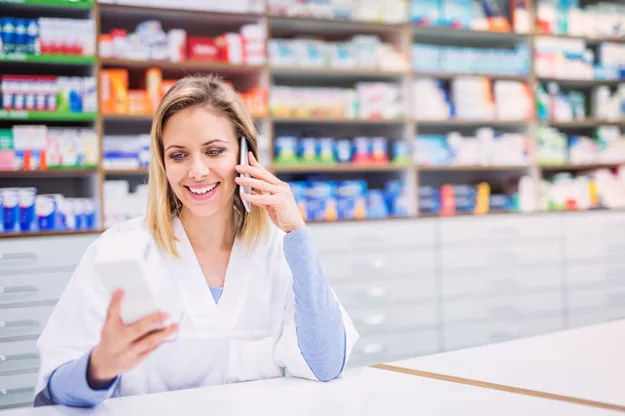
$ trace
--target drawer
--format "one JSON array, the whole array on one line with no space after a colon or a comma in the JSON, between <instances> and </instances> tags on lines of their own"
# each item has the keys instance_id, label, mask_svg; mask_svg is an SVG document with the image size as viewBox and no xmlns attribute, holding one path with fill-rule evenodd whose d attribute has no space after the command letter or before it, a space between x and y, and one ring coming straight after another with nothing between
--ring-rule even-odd
<instances>
[{"instance_id":1,"label":"drawer","mask_svg":"<svg viewBox=\"0 0 625 416\"><path fill-rule=\"evenodd\" d=\"M608 240L590 239L586 238L585 240L580 239L573 242L567 241L564 246L566 250L564 250L567 261L574 261L586 262L590 260L602 260L602 259L616 256L621 257L625 252L625 239L618 241Z\"/></svg>"},{"instance_id":2,"label":"drawer","mask_svg":"<svg viewBox=\"0 0 625 416\"><path fill-rule=\"evenodd\" d=\"M445 351L449 351L478 346L517 339L559 331L564 329L563 320L562 316L556 317L526 320L518 321L507 321L487 324L485 325L466 325L461 327L447 328L444 331L444 347Z\"/></svg>"},{"instance_id":3,"label":"drawer","mask_svg":"<svg viewBox=\"0 0 625 416\"><path fill-rule=\"evenodd\" d=\"M11 371L21 371L31 369L36 371L39 367L39 355L35 340L29 340L31 341L7 342L0 342L0 374Z\"/></svg>"},{"instance_id":4,"label":"drawer","mask_svg":"<svg viewBox=\"0 0 625 416\"><path fill-rule=\"evenodd\" d=\"M613 235L614 237L621 238L625 235L625 212L611 212L601 211L603 212L570 213L564 215L564 229L567 240L571 238L575 239L580 236L584 236L588 238L590 236L598 236L602 238L607 235Z\"/></svg>"},{"instance_id":5,"label":"drawer","mask_svg":"<svg viewBox=\"0 0 625 416\"><path fill-rule=\"evenodd\" d=\"M11 407L16 405L29 403L32 404L34 397L34 393L37 377L37 373L29 373L27 374L5 376L0 376L0 408Z\"/></svg>"},{"instance_id":6,"label":"drawer","mask_svg":"<svg viewBox=\"0 0 625 416\"><path fill-rule=\"evenodd\" d=\"M550 236L562 236L562 226L560 216L550 215L512 215L489 217L468 217L448 218L441 220L440 231L441 245L452 243L511 240L516 240L524 238L537 239Z\"/></svg>"},{"instance_id":7,"label":"drawer","mask_svg":"<svg viewBox=\"0 0 625 416\"><path fill-rule=\"evenodd\" d=\"M96 235L88 235L84 236L74 236L52 237L17 239L4 239L0 240L0 272L4 270L37 269L41 268L64 267L72 269L76 266L87 248L97 237ZM54 246L54 250L50 249Z\"/></svg>"},{"instance_id":8,"label":"drawer","mask_svg":"<svg viewBox=\"0 0 625 416\"><path fill-rule=\"evenodd\" d=\"M37 336L41 334L55 306L38 306L36 307L13 308L7 309L0 309L0 343L3 338L19 336Z\"/></svg>"},{"instance_id":9,"label":"drawer","mask_svg":"<svg viewBox=\"0 0 625 416\"><path fill-rule=\"evenodd\" d=\"M24 302L53 301L57 301L61 296L71 277L72 272L38 272L17 273L12 275L0 275L0 306L11 303Z\"/></svg>"},{"instance_id":10,"label":"drawer","mask_svg":"<svg viewBox=\"0 0 625 416\"><path fill-rule=\"evenodd\" d=\"M514 319L521 319L537 315L559 313L563 312L563 298L561 290L553 290L549 292L525 295L511 296L510 295L484 298L479 300L453 300L451 301L443 300L443 318L445 323L454 323L470 321L488 321Z\"/></svg>"},{"instance_id":11,"label":"drawer","mask_svg":"<svg viewBox=\"0 0 625 416\"><path fill-rule=\"evenodd\" d=\"M322 265L330 279L354 278L358 279L367 278L378 279L385 276L408 277L417 277L424 274L433 275L435 268L435 253L432 249L413 252L409 251L373 253L355 253L331 254L327 253L321 256Z\"/></svg>"},{"instance_id":12,"label":"drawer","mask_svg":"<svg viewBox=\"0 0 625 416\"><path fill-rule=\"evenodd\" d=\"M311 232L317 246L321 252L329 252L365 249L394 248L398 247L405 248L416 246L434 247L436 240L438 226L436 219L405 220L378 221L370 223L344 223L311 225Z\"/></svg>"},{"instance_id":13,"label":"drawer","mask_svg":"<svg viewBox=\"0 0 625 416\"><path fill-rule=\"evenodd\" d=\"M608 307L612 305L625 305L625 282L621 280L618 284L596 287L573 289L567 290L567 303L570 310L603 307Z\"/></svg>"},{"instance_id":14,"label":"drawer","mask_svg":"<svg viewBox=\"0 0 625 416\"><path fill-rule=\"evenodd\" d=\"M442 277L442 293L444 298L466 296L496 296L504 294L512 294L528 290L562 287L564 274L563 268L556 266L546 266L539 268L507 268L489 269L482 272L445 272Z\"/></svg>"},{"instance_id":15,"label":"drawer","mask_svg":"<svg viewBox=\"0 0 625 416\"><path fill-rule=\"evenodd\" d=\"M348 363L349 367L363 366L367 366L409 358L433 354L438 352L438 330L433 329L431 330L414 331L400 334L380 334L365 336L361 337L354 347Z\"/></svg>"},{"instance_id":16,"label":"drawer","mask_svg":"<svg viewBox=\"0 0 625 416\"><path fill-rule=\"evenodd\" d=\"M502 245L479 249L474 248L469 245L462 247L451 249L445 249L441 250L441 269L443 273L451 270L453 271L466 268L487 268L500 266L504 266L546 264L561 264L562 260L560 254L560 246L556 244L544 243L536 243L536 244L520 246L508 246Z\"/></svg>"},{"instance_id":17,"label":"drawer","mask_svg":"<svg viewBox=\"0 0 625 416\"><path fill-rule=\"evenodd\" d=\"M355 309L351 310L346 308L356 328L361 335L365 335L385 331L387 332L409 328L430 327L438 325L437 312L437 304L433 302L429 302L419 305L401 306L382 308L372 308L368 310Z\"/></svg>"},{"instance_id":18,"label":"drawer","mask_svg":"<svg viewBox=\"0 0 625 416\"><path fill-rule=\"evenodd\" d=\"M573 310L569 312L568 316L569 328L575 328L593 325L608 322L625 319L625 305L619 305L615 307L607 307L600 310L588 311L577 311Z\"/></svg>"},{"instance_id":19,"label":"drawer","mask_svg":"<svg viewBox=\"0 0 625 416\"><path fill-rule=\"evenodd\" d=\"M567 285L584 284L605 284L611 282L625 281L625 258L614 259L614 262L598 262L594 264L567 265L565 269L565 277Z\"/></svg>"},{"instance_id":20,"label":"drawer","mask_svg":"<svg viewBox=\"0 0 625 416\"><path fill-rule=\"evenodd\" d=\"M402 303L412 303L423 300L437 300L437 286L434 276L427 276L417 277L402 280L388 279L379 279L370 281L353 279L348 282L344 281L331 285L344 306L354 309L362 309L390 305L390 306Z\"/></svg>"}]
</instances>

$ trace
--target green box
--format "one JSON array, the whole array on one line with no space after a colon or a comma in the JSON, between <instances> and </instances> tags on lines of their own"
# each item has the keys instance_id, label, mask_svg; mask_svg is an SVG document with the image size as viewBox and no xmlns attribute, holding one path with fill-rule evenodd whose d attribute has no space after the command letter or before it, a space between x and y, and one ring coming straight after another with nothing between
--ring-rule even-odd
<instances>
[{"instance_id":1,"label":"green box","mask_svg":"<svg viewBox=\"0 0 625 416\"><path fill-rule=\"evenodd\" d=\"M0 151L5 151L14 150L14 140L13 133L11 129L0 129Z\"/></svg>"}]
</instances>

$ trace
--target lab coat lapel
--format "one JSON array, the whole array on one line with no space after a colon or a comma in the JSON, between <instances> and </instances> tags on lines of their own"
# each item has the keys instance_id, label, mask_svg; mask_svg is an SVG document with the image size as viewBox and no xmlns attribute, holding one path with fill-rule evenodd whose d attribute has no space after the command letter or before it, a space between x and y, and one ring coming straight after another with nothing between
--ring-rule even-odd
<instances>
[{"instance_id":1,"label":"lab coat lapel","mask_svg":"<svg viewBox=\"0 0 625 416\"><path fill-rule=\"evenodd\" d=\"M206 282L199 263L184 229L179 219L176 216L173 221L174 229L174 235L178 239L177 246L180 256L179 260L169 255L169 267L172 278L176 281L180 288L180 292L185 303L189 317L196 327L213 326L219 322L220 317L214 299Z\"/></svg>"},{"instance_id":2,"label":"lab coat lapel","mask_svg":"<svg viewBox=\"0 0 625 416\"><path fill-rule=\"evenodd\" d=\"M255 268L252 254L243 244L237 237L236 237L232 250L226 272L223 293L217 305L217 309L221 312L220 315L224 320L224 324L230 329L234 328L241 313L246 299L248 295L249 283Z\"/></svg>"}]
</instances>

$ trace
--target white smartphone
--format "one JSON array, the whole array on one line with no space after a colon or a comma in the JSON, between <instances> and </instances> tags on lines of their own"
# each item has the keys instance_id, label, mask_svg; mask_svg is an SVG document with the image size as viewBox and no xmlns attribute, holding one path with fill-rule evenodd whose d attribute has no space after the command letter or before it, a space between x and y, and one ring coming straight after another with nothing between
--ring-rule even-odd
<instances>
[{"instance_id":1,"label":"white smartphone","mask_svg":"<svg viewBox=\"0 0 625 416\"><path fill-rule=\"evenodd\" d=\"M246 166L249 165L248 149L247 142L245 137L240 137L240 165ZM252 190L250 186L239 186L239 192L241 196L244 193L251 194ZM249 202L242 199L242 202L247 212L251 212L251 206ZM248 178L251 176L248 174L240 174L240 177Z\"/></svg>"}]
</instances>

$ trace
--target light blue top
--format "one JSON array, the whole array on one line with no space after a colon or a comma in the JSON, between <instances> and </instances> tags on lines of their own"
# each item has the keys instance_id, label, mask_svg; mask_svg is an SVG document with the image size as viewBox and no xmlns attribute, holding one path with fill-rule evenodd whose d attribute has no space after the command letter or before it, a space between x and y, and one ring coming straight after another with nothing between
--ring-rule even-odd
<instances>
[{"instance_id":1,"label":"light blue top","mask_svg":"<svg viewBox=\"0 0 625 416\"><path fill-rule=\"evenodd\" d=\"M344 367L346 352L346 335L338 302L334 297L322 268L308 228L287 233L284 238L284 254L293 276L293 287L295 303L295 321L298 344L303 356L314 375L321 381L329 381L339 376ZM119 377L112 381L110 385L99 389L94 389L88 384L87 377L88 365L91 352L81 358L68 363L60 367L52 374L47 389L39 393L35 399L35 406L58 404L79 407L92 407L111 397ZM223 288L210 288L213 297L217 303L223 292Z\"/></svg>"}]
</instances>

